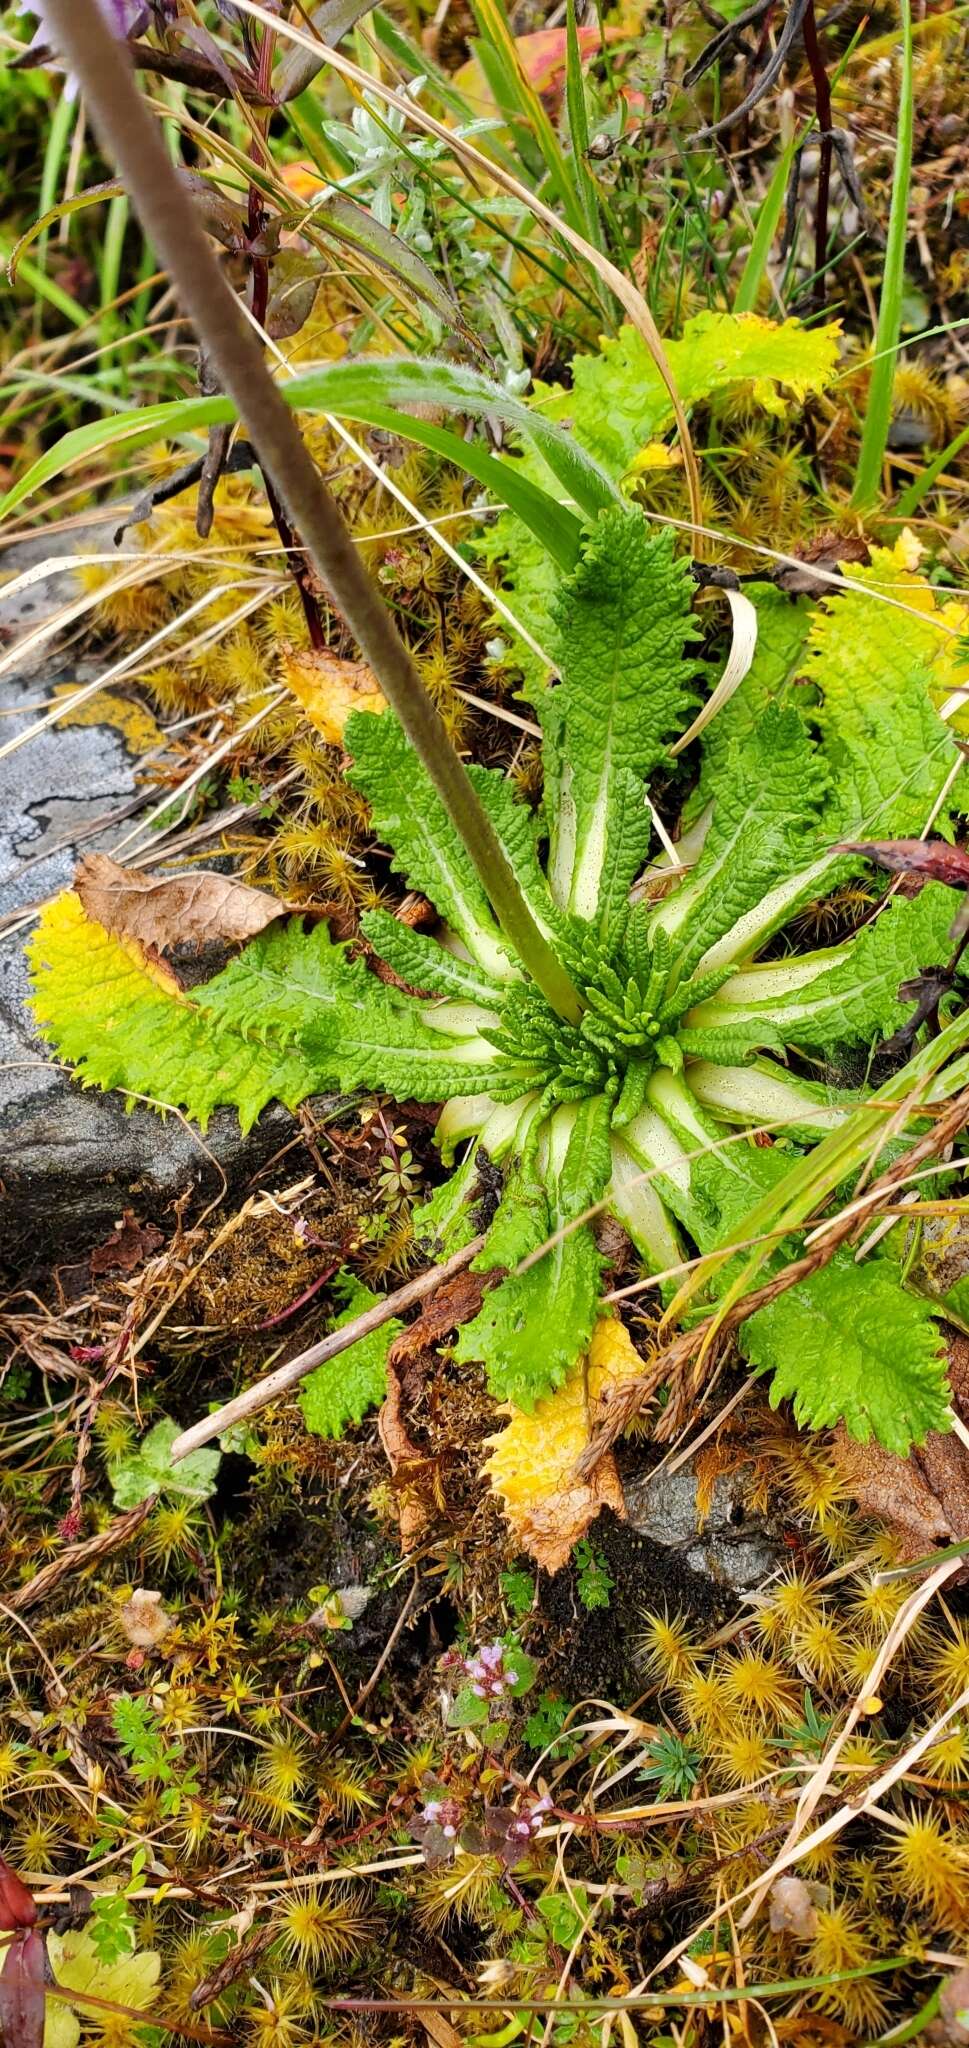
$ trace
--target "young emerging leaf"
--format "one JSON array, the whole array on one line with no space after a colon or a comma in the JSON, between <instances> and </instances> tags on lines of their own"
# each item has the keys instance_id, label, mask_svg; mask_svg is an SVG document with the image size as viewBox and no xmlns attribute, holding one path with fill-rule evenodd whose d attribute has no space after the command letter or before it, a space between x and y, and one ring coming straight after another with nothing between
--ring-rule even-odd
<instances>
[{"instance_id":1,"label":"young emerging leaf","mask_svg":"<svg viewBox=\"0 0 969 2048\"><path fill-rule=\"evenodd\" d=\"M546 745L546 778L551 750L554 772L545 794L552 835L550 877L555 900L587 921L596 917L606 881L622 847L622 866L633 874L646 857L651 829L643 785L686 715L694 666L684 656L694 631L687 564L674 559L671 534L649 535L641 520L616 509L603 513L573 575L564 582L555 610L561 680L539 707L551 747ZM633 860L629 854L630 777L641 787L640 830Z\"/></svg>"}]
</instances>

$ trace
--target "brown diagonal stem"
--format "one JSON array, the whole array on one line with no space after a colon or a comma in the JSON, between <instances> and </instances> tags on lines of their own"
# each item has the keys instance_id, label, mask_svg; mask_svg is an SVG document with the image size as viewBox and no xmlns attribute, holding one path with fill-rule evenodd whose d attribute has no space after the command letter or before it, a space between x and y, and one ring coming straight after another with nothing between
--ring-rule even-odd
<instances>
[{"instance_id":1,"label":"brown diagonal stem","mask_svg":"<svg viewBox=\"0 0 969 2048\"><path fill-rule=\"evenodd\" d=\"M261 348L222 272L164 148L159 129L140 96L127 47L115 40L93 0L45 0L45 17L60 54L79 81L100 140L117 167L147 234L244 424L258 458L320 578L326 586L430 776L470 856L506 938L557 1014L576 1022L582 1010L574 987L531 915L501 845L376 586L365 569L338 508L302 440L297 424L265 366Z\"/></svg>"}]
</instances>

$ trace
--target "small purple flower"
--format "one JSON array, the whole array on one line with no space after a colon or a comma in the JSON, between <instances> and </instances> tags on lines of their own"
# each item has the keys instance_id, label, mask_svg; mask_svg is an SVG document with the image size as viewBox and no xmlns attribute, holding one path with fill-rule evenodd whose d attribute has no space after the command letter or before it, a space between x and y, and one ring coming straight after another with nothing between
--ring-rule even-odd
<instances>
[{"instance_id":1,"label":"small purple flower","mask_svg":"<svg viewBox=\"0 0 969 2048\"><path fill-rule=\"evenodd\" d=\"M414 1819L413 1830L417 1840L421 1842L426 1860L431 1867L451 1860L464 1819L463 1807L456 1798L441 1795L429 1798Z\"/></svg>"},{"instance_id":2,"label":"small purple flower","mask_svg":"<svg viewBox=\"0 0 969 2048\"><path fill-rule=\"evenodd\" d=\"M476 1697L494 1699L503 1697L514 1681L515 1674L505 1668L505 1649L501 1641L483 1647L476 1656L465 1661L465 1671Z\"/></svg>"},{"instance_id":3,"label":"small purple flower","mask_svg":"<svg viewBox=\"0 0 969 2048\"><path fill-rule=\"evenodd\" d=\"M146 0L97 0L98 9L109 29L121 41L143 32L150 19L150 8ZM37 17L37 27L28 48L43 50L56 49L56 38L45 17L44 0L17 0L16 11L22 14L31 14ZM67 97L72 100L77 94L77 80L69 74L65 88Z\"/></svg>"},{"instance_id":4,"label":"small purple flower","mask_svg":"<svg viewBox=\"0 0 969 2048\"><path fill-rule=\"evenodd\" d=\"M518 1816L509 1833L524 1841L532 1841L539 1832L543 1818L551 1810L552 1802L549 1794L544 1794L533 1803L529 1810Z\"/></svg>"}]
</instances>

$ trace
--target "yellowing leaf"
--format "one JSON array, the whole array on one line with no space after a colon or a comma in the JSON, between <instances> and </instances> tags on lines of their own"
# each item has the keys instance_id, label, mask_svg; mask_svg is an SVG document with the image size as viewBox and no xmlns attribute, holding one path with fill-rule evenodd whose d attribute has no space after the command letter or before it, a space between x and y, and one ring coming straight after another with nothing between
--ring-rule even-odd
<instances>
[{"instance_id":1,"label":"yellowing leaf","mask_svg":"<svg viewBox=\"0 0 969 2048\"><path fill-rule=\"evenodd\" d=\"M597 1323L588 1352L588 1389L594 1415L598 1419L598 1412L608 1399L612 1389L643 1371L643 1361L633 1344L625 1325L617 1317L603 1317Z\"/></svg>"},{"instance_id":2,"label":"yellowing leaf","mask_svg":"<svg viewBox=\"0 0 969 2048\"><path fill-rule=\"evenodd\" d=\"M46 1939L55 1982L67 1991L82 1993L113 2004L142 2009L151 2007L161 1968L161 1957L153 1950L137 1951L109 1964L100 1960L87 1929L58 1934L52 1931ZM96 2008L80 2005L77 2011L63 1999L47 1997L43 2048L75 2048L80 2036L79 2014L96 2015L102 2027L112 2016L96 2013Z\"/></svg>"},{"instance_id":3,"label":"yellowing leaf","mask_svg":"<svg viewBox=\"0 0 969 2048\"><path fill-rule=\"evenodd\" d=\"M623 1495L612 1454L605 1456L588 1479L576 1477L576 1465L589 1442L594 1420L612 1387L642 1371L642 1363L623 1325L615 1318L602 1318L596 1325L587 1355L575 1364L562 1387L528 1414L509 1406L502 1411L509 1417L504 1429L489 1440L493 1448L485 1469L520 1545L545 1569L554 1572L566 1563L572 1548L606 1505L623 1516Z\"/></svg>"},{"instance_id":4,"label":"yellowing leaf","mask_svg":"<svg viewBox=\"0 0 969 2048\"><path fill-rule=\"evenodd\" d=\"M872 547L868 565L848 564L844 572L853 580L893 600L889 605L845 592L833 609L830 604L815 614L811 635L811 644L829 659L832 641L840 639L845 619L857 613L862 630L881 647L891 648L892 658L924 663L933 702L939 710L953 691L969 689L969 660L964 649L969 629L969 605L955 598L947 598L918 572L924 549L912 530L905 527L891 547ZM963 709L957 709L950 721L954 728L965 732L969 719L969 695Z\"/></svg>"},{"instance_id":5,"label":"yellowing leaf","mask_svg":"<svg viewBox=\"0 0 969 2048\"><path fill-rule=\"evenodd\" d=\"M669 446L661 441L650 441L643 446L632 459L629 466L629 476L637 477L647 472L665 471L682 465L682 453L679 447Z\"/></svg>"},{"instance_id":6,"label":"yellowing leaf","mask_svg":"<svg viewBox=\"0 0 969 2048\"><path fill-rule=\"evenodd\" d=\"M279 654L281 680L300 701L310 721L330 744L341 745L347 719L353 711L383 712L387 703L372 671L365 662L342 659L327 651L299 650L284 644Z\"/></svg>"},{"instance_id":7,"label":"yellowing leaf","mask_svg":"<svg viewBox=\"0 0 969 2048\"><path fill-rule=\"evenodd\" d=\"M267 1102L275 1097L292 1107L317 1085L317 1074L296 1045L267 1042L251 1033L252 1007L242 1016L213 1018L184 996L165 964L151 959L136 939L115 937L86 915L75 892L64 892L45 908L28 947L33 986L33 1006L39 1032L54 1043L60 1056L76 1064L82 1084L118 1088L185 1111L204 1126L216 1105L234 1101L244 1130L249 1128ZM293 945L287 927L275 923L254 945L281 932L284 945ZM208 997L225 976L206 986Z\"/></svg>"}]
</instances>

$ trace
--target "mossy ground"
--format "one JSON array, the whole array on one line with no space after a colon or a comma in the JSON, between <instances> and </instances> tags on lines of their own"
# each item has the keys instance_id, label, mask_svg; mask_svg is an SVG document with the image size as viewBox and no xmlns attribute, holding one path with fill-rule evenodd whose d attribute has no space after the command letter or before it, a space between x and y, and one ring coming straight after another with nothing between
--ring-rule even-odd
<instances>
[{"instance_id":1,"label":"mossy ground","mask_svg":"<svg viewBox=\"0 0 969 2048\"><path fill-rule=\"evenodd\" d=\"M777 1569L755 1599L740 1600L608 1513L591 1529L587 1554L549 1579L516 1552L481 1469L496 1412L479 1377L436 1345L402 1368L407 1444L391 1455L371 1421L334 1446L308 1434L294 1402L272 1408L227 1444L207 1499L164 1491L137 1527L120 1532L110 1476L162 1415L186 1426L321 1335L338 1304L320 1274L342 1263L375 1288L400 1284L419 1264L409 1211L437 1174L430 1111L371 1100L304 1116L273 1165L229 1200L141 1214L163 1237L125 1272L91 1269L92 1243L60 1256L55 1218L21 1261L3 1308L0 1633L8 1689L0 1711L0 1848L36 1892L46 1926L104 1926L114 1898L116 1953L157 1951L161 1970L148 2021L84 2007L84 2034L117 2048L133 2036L303 2048L316 2041L538 2043L547 2023L527 2001L559 2000L547 2026L556 2048L602 2039L597 2000L643 1990L679 2003L629 2008L623 2043L698 2048L727 2039L851 2048L912 2019L963 1954L969 1915L969 1608L955 1579L906 1631L873 1694L866 1678L914 1582L876 1579L898 1556L894 1536L854 1504L829 1440L806 1441L752 1396L710 1442L706 1477L746 1460L753 1508L777 1539ZM339 733L313 723L285 679L310 637L257 477L222 482L210 538L198 541L193 493L160 507L135 531L146 573L128 590L103 566L82 572L94 605L85 642L122 654L165 631L164 647L117 688L111 714L154 755L144 768L156 861L227 866L351 937L362 909L404 896L345 776ZM744 389L693 412L712 558L751 570L753 544L793 550L860 528L848 499L869 382L864 358L891 191L897 100L893 15L849 8L829 28L845 80L838 110L859 158L874 234L857 254L843 190L828 303L847 336L834 390L783 420L765 417ZM367 446L418 509L423 528L317 425L311 442L461 751L506 770L532 801L541 791L532 715L489 602L435 547L435 523L460 548L481 534L474 492L457 472L381 433ZM712 158L697 190L676 135L650 126L665 29L648 17L627 78L638 132L596 172L663 333L732 296L739 267L731 214L762 199L780 147L772 101L744 125L741 167ZM918 24L910 331L960 318L969 271L963 17L943 8ZM894 397L900 423L875 526L892 536L899 496L966 421L965 352L944 333L901 358ZM560 380L602 322L560 263L557 281L524 264L514 276L528 366ZM773 1898L744 1926L739 1895L771 1866L844 1716L865 1703L808 1825L853 1804L843 1826L792 1868L806 1888L787 1928ZM452 1725L472 1653L505 1638L536 1661L532 1689L501 1709L508 1731ZM22 349L40 376L11 471L52 441L73 396L49 392L50 315L21 301L9 405L19 418ZM964 580L965 446L914 515L940 582ZM343 349L361 315L331 279L298 346L304 360ZM82 212L74 246L51 242L51 274L91 305L99 241ZM38 106L29 86L3 119L12 192L37 157ZM636 495L651 515L687 516L683 472L676 465L640 478ZM810 180L784 301L811 315ZM427 1808L453 1800L462 1837L452 1860L429 1850ZM436 56L452 72L467 58L471 20L455 6L441 25ZM64 511L128 483L93 464ZM604 142L617 104L607 65L590 69ZM822 942L853 926L858 900L826 906ZM326 647L344 661L357 652L323 599ZM707 32L698 16L672 58L672 86ZM799 119L813 108L801 62L788 85ZM110 1931L102 1936L100 1996L114 2003ZM656 1461L635 1435L619 1453L627 1471ZM730 1991L722 2010L690 2008L698 1987ZM912 1744L949 1709L935 1746L909 1759ZM778 1997L750 1992L795 1978L823 1981ZM508 1825L525 1816L528 1848L510 1858ZM263 603L241 618L238 588L260 585ZM724 653L718 618L707 613L711 664ZM617 1279L630 1271L628 1247L610 1244ZM439 246L455 255L445 208Z\"/></svg>"}]
</instances>

